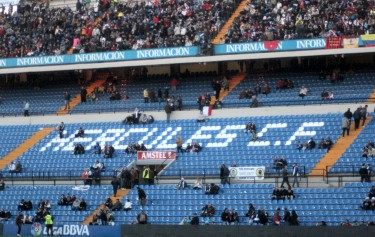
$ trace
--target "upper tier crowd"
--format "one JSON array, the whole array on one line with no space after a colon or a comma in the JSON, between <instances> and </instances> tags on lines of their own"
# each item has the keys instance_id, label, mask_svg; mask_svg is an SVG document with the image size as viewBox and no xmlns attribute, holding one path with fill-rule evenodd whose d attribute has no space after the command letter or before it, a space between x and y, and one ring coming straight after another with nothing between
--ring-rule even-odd
<instances>
[{"instance_id":1,"label":"upper tier crowd","mask_svg":"<svg viewBox=\"0 0 375 237\"><path fill-rule=\"evenodd\" d=\"M120 2L116 0L97 0L93 4L89 1L81 2L77 0L76 6L73 10L68 5L64 8L49 8L48 4L40 3L22 4L14 11L15 7L6 8L0 6L0 57L13 57L55 55L64 54L73 47L73 53L83 53L134 49L161 48L183 46L202 46L202 52L210 52L211 41L235 9L238 1L226 0L160 0L132 1ZM344 0L250 0L234 21L221 43L234 43L238 42L282 40L331 36L368 34L374 32L375 16L374 2L369 0L348 1Z\"/></svg>"},{"instance_id":2,"label":"upper tier crowd","mask_svg":"<svg viewBox=\"0 0 375 237\"><path fill-rule=\"evenodd\" d=\"M12 6L8 12L4 7L0 8L0 57L16 57L54 55L64 54L73 47L73 53L84 53L133 49L161 48L183 46L200 46L207 49L211 40L215 37L225 20L235 8L235 2L227 0L160 0L132 1L120 2L116 0L97 0L92 3L76 1L76 9L71 9L68 5L64 8L51 8L45 3L20 4L12 15Z\"/></svg>"},{"instance_id":3,"label":"upper tier crowd","mask_svg":"<svg viewBox=\"0 0 375 237\"><path fill-rule=\"evenodd\" d=\"M231 43L255 41L262 41L283 40L320 37L341 36L348 36L374 33L375 16L374 5L374 1L366 0L357 0L353 1L345 0L250 0L233 23L229 29L225 37L221 39L221 43Z\"/></svg>"}]
</instances>

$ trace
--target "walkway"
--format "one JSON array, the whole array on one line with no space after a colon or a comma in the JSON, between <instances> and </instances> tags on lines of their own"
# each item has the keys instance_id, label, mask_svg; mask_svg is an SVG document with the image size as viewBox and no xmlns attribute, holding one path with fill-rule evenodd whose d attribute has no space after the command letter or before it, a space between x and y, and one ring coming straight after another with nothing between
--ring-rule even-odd
<instances>
[{"instance_id":1,"label":"walkway","mask_svg":"<svg viewBox=\"0 0 375 237\"><path fill-rule=\"evenodd\" d=\"M115 203L117 200L118 199L121 201L125 195L127 195L130 190L131 189L127 189L123 190L119 189L117 192L117 193L116 197L112 195L110 197L113 203ZM89 225L89 224L92 220L94 215L102 209L104 208L104 204L103 204L99 206L98 206L96 210L92 212L92 214L85 219L82 223L84 225Z\"/></svg>"},{"instance_id":2,"label":"walkway","mask_svg":"<svg viewBox=\"0 0 375 237\"><path fill-rule=\"evenodd\" d=\"M316 165L310 173L309 175L312 176L319 176L323 175L323 171L322 170L327 168L328 166L328 172L332 167L355 140L362 131L364 127L360 126L355 132L354 129L354 121L351 125L350 132L350 136L340 137L337 141L332 147L325 155ZM372 120L372 116L368 116L366 121L365 123L365 127Z\"/></svg>"},{"instance_id":3,"label":"walkway","mask_svg":"<svg viewBox=\"0 0 375 237\"><path fill-rule=\"evenodd\" d=\"M42 128L44 129L40 130L26 140L16 148L3 157L0 161L0 169L3 169L13 161L15 160L30 148L32 147L42 139L48 135L55 128Z\"/></svg>"},{"instance_id":4,"label":"walkway","mask_svg":"<svg viewBox=\"0 0 375 237\"><path fill-rule=\"evenodd\" d=\"M240 73L234 76L233 76L231 80L228 80L229 84L229 90L227 90L221 91L219 99L220 101L224 101L222 100L245 78L247 74L245 73ZM214 105L216 100L215 96L212 96L211 99L211 105Z\"/></svg>"},{"instance_id":5,"label":"walkway","mask_svg":"<svg viewBox=\"0 0 375 237\"><path fill-rule=\"evenodd\" d=\"M86 88L88 94L92 93L96 87L99 87L106 81L103 79L93 82L88 88ZM81 102L81 96L79 93L76 97L71 100L70 105L70 109L72 109ZM68 112L68 110L65 110L65 105L61 107L61 108L57 113L57 115L66 115Z\"/></svg>"}]
</instances>

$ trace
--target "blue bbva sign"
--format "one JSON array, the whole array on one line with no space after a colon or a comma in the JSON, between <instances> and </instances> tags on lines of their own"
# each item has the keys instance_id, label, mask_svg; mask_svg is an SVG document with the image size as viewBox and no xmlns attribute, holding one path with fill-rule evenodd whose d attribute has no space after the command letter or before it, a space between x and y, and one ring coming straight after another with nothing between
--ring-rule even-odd
<instances>
[{"instance_id":1,"label":"blue bbva sign","mask_svg":"<svg viewBox=\"0 0 375 237\"><path fill-rule=\"evenodd\" d=\"M216 55L221 54L227 54L250 53L270 52L275 51L287 51L302 50L321 49L326 48L326 38L318 38L314 39L293 40L279 41L264 41L243 43L215 45L214 51Z\"/></svg>"},{"instance_id":2,"label":"blue bbva sign","mask_svg":"<svg viewBox=\"0 0 375 237\"><path fill-rule=\"evenodd\" d=\"M155 49L134 50L122 51L117 51L94 53L80 54L60 55L33 57L12 58L0 59L0 68L18 67L41 66L56 65L69 64L88 63L103 62L118 61L133 60L146 59L169 58L185 57L190 56L195 56L199 54L199 48L196 46L192 46L190 47L159 48Z\"/></svg>"}]
</instances>

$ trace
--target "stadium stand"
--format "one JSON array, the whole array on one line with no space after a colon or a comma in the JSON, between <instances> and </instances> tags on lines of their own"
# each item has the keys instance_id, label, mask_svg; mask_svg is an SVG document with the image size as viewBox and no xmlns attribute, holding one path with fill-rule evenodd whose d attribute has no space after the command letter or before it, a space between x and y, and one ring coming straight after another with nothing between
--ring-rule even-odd
<instances>
[{"instance_id":1,"label":"stadium stand","mask_svg":"<svg viewBox=\"0 0 375 237\"><path fill-rule=\"evenodd\" d=\"M256 41L288 40L293 39L340 36L347 36L367 34L374 32L374 22L372 16L373 2L369 1L338 1L334 3L328 3L321 1L300 1L295 0L287 2L263 1L249 1L240 14L234 21L221 43L234 43Z\"/></svg>"},{"instance_id":2,"label":"stadium stand","mask_svg":"<svg viewBox=\"0 0 375 237\"><path fill-rule=\"evenodd\" d=\"M216 209L216 213L214 217L208 218L201 218L202 224L208 224L213 221L217 224L221 224L222 222L220 215L225 208L231 209L236 209L239 213L241 225L249 225L248 221L248 217L244 217L251 202L257 210L263 209L267 211L271 220L274 212L278 207L283 211L286 207L289 211L295 210L299 216L299 220L302 225L314 226L319 222L325 220L328 225L339 225L347 219L351 222L358 221L370 222L373 217L372 212L365 212L360 210L359 206L371 187L371 183L362 185L355 183L349 183L343 188L321 188L315 189L301 188L295 190L296 199L292 200L271 200L273 184L233 184L229 186L221 186L221 190L219 195L205 195L203 190L195 190L191 189L179 190L173 185L142 186L149 197L148 205L142 208L148 214L151 224L178 224L182 221L184 217L191 216L195 213L199 215L203 206L207 204L212 204ZM141 207L138 205L134 205L134 209L129 212L117 212L118 220L125 223L129 223L134 220ZM133 188L123 200L129 199L136 204L137 193ZM179 199L178 203L174 202Z\"/></svg>"},{"instance_id":3,"label":"stadium stand","mask_svg":"<svg viewBox=\"0 0 375 237\"><path fill-rule=\"evenodd\" d=\"M14 223L15 216L18 214L17 208L19 203L22 199L31 200L33 204L33 209L28 211L23 211L24 215L29 215L34 217L38 208L38 202L41 200L49 200L51 204L51 212L57 222L68 224L72 223L76 224L82 222L86 216L90 215L92 211L96 210L98 204L112 194L112 189L108 186L92 186L87 190L72 190L73 186L10 186L1 192L2 197L0 203L0 208L9 209L13 217L9 220L5 220L4 223ZM87 202L87 207L86 211L73 211L71 206L61 206L57 204L62 194L69 195L67 194L74 195L79 199L83 199Z\"/></svg>"},{"instance_id":4,"label":"stadium stand","mask_svg":"<svg viewBox=\"0 0 375 237\"><path fill-rule=\"evenodd\" d=\"M336 173L353 173L357 174L359 169L363 163L367 164L372 162L373 156L374 154L371 147L369 147L368 154L368 158L363 156L364 152L364 147L366 147L368 142L373 142L374 123L373 119L364 129L362 132L341 157L334 165L330 171Z\"/></svg>"},{"instance_id":5,"label":"stadium stand","mask_svg":"<svg viewBox=\"0 0 375 237\"><path fill-rule=\"evenodd\" d=\"M113 170L129 165L136 157L123 153L130 143L144 143L149 150L163 150L176 148L175 139L180 134L184 140L184 148L187 143L199 142L203 148L200 153L183 153L179 155L179 159L166 171L164 175L179 175L181 169L184 175L192 176L202 174L204 169L208 169L206 175L213 175L218 172L211 168L218 168L222 163L235 162L242 166L263 165L270 168L267 172L278 172L272 168L275 156L281 158L285 156L290 164L296 162L305 167L307 173L314 167L315 163L323 157L327 150L319 149L300 151L296 149L297 141L304 143L312 137L318 142L321 137L330 137L334 143L339 138L340 130L340 115L336 114L326 115L287 116L213 119L203 124L199 123L194 120L176 120L169 123L165 121L157 121L152 124L144 125L123 125L119 123L90 123L70 124L65 126L64 138L60 139L58 131L53 131L34 146L16 159L24 165L25 171L37 171L43 165L44 171L55 172L57 176L80 176L83 170L90 167L98 160L104 163L107 169L103 176L113 176ZM116 151L112 159L103 158L103 155L93 155L93 147L98 141L103 149L105 145L112 144ZM245 133L245 127L249 121L254 122L258 128L258 141L251 141L251 135ZM75 145L81 143L85 149L85 154L73 155ZM85 131L84 138L74 136L81 126ZM33 173L24 172L24 176L33 175ZM23 125L15 129L26 129ZM51 158L46 162L46 157Z\"/></svg>"},{"instance_id":6,"label":"stadium stand","mask_svg":"<svg viewBox=\"0 0 375 237\"><path fill-rule=\"evenodd\" d=\"M216 36L218 30L229 16L228 15L236 6L236 1L223 1L217 2L209 0L203 2L155 1L151 2L132 2L115 4L108 1L98 1L91 6L78 2L74 10L68 6L60 8L49 8L46 3L31 4L27 3L18 7L18 12L9 17L3 18L3 23L0 29L1 42L9 39L11 43L2 47L1 57L9 57L55 55L66 54L73 47L73 53L83 53L132 49L160 48L198 45L207 50L209 42ZM29 37L30 31L35 33L33 38Z\"/></svg>"}]
</instances>

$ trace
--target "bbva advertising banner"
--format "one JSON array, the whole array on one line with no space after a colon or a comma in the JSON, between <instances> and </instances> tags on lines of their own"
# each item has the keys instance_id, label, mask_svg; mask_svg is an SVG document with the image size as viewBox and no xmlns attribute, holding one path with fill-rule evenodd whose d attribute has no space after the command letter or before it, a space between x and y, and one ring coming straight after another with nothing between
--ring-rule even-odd
<instances>
[{"instance_id":1,"label":"bbva advertising banner","mask_svg":"<svg viewBox=\"0 0 375 237\"><path fill-rule=\"evenodd\" d=\"M79 225L57 225L53 227L53 232L54 236L81 236L104 237L120 237L121 233L120 232L121 229L119 225L111 226L101 226ZM47 236L47 230L44 224L36 222L28 225L23 225L21 231L21 236ZM18 227L14 224L4 224L3 232L3 236L17 236Z\"/></svg>"}]
</instances>

